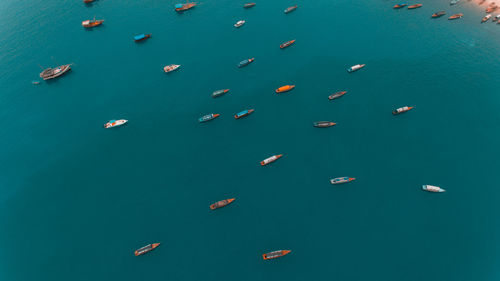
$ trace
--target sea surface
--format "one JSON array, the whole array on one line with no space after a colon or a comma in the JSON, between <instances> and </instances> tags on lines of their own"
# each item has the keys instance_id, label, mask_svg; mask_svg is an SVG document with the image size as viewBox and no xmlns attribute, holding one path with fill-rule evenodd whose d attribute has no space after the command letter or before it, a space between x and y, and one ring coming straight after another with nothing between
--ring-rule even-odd
<instances>
[{"instance_id":1,"label":"sea surface","mask_svg":"<svg viewBox=\"0 0 500 281\"><path fill-rule=\"evenodd\" d=\"M244 0L204 0L195 8L180 15L172 10L177 0L99 0L88 6L80 0L1 0L0 7L0 210L0 281L110 281L320 280L365 281L500 281L500 190L499 186L500 148L500 26L490 22L479 24L485 9L464 0L452 7L446 0L422 0L423 8L392 10L397 1L373 0L259 1L253 9L243 9ZM56 80L33 84L42 68L73 62L72 71ZM277 260L263 261L261 254L278 249L292 249L292 253ZM156 241L162 245L149 254L135 258L133 250ZM102 126L109 119L129 119L128 125L106 131ZM94 17L105 20L104 24L91 30L82 29L81 21ZM213 212L209 208L210 203L235 196L235 203ZM421 184L439 185L448 191L439 195L421 191ZM356 181L336 187L328 179L343 176L356 177ZM196 119L208 113L221 113L218 119L200 125ZM276 162L262 168L258 162L274 154L285 154ZM325 129L313 128L313 121L335 121L337 126ZM296 84L295 90L278 95L273 90L285 84ZM133 35L151 32L152 38L139 44L133 42ZM416 108L400 116L391 115L393 109L408 105ZM254 114L235 121L233 114L254 107ZM328 95L341 89L349 92L342 98L329 102ZM163 65L182 64L178 71L165 75ZM349 75L346 68L361 62L368 66ZM213 100L211 92L226 88L232 89L224 96ZM255 62L244 68L236 68L240 61L254 56ZM431 13L446 9L447 16L430 20ZM283 51L278 45L294 38L297 42ZM448 15L464 12L464 19L447 21ZM283 9L298 3L298 10L284 15ZM248 22L238 30L232 25L241 18Z\"/></svg>"}]
</instances>

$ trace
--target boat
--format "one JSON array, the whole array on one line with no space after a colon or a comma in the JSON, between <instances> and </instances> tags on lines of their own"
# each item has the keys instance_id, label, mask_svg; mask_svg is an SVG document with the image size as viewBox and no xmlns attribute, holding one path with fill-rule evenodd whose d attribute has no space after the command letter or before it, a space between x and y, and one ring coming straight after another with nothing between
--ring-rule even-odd
<instances>
[{"instance_id":1,"label":"boat","mask_svg":"<svg viewBox=\"0 0 500 281\"><path fill-rule=\"evenodd\" d=\"M283 156L283 154L278 154L280 155L274 155L268 158L267 158L260 162L261 165L264 166L271 163L275 161Z\"/></svg>"},{"instance_id":2,"label":"boat","mask_svg":"<svg viewBox=\"0 0 500 281\"><path fill-rule=\"evenodd\" d=\"M238 28L245 24L246 21L242 20L238 21L238 22L234 24L234 27Z\"/></svg>"},{"instance_id":3,"label":"boat","mask_svg":"<svg viewBox=\"0 0 500 281\"><path fill-rule=\"evenodd\" d=\"M328 121L317 121L319 122L314 122L313 125L314 127L323 128L330 127L336 125L336 123Z\"/></svg>"},{"instance_id":4,"label":"boat","mask_svg":"<svg viewBox=\"0 0 500 281\"><path fill-rule=\"evenodd\" d=\"M249 8L250 8L256 5L256 3L245 3L243 7L248 9Z\"/></svg>"},{"instance_id":5,"label":"boat","mask_svg":"<svg viewBox=\"0 0 500 281\"><path fill-rule=\"evenodd\" d=\"M408 5L405 3L401 3L399 4L395 4L397 5L393 6L393 9L400 9Z\"/></svg>"},{"instance_id":6,"label":"boat","mask_svg":"<svg viewBox=\"0 0 500 281\"><path fill-rule=\"evenodd\" d=\"M462 18L463 16L463 14L461 13L457 14L455 14L449 17L448 20L452 20Z\"/></svg>"},{"instance_id":7,"label":"boat","mask_svg":"<svg viewBox=\"0 0 500 281\"><path fill-rule=\"evenodd\" d=\"M109 129L107 128L111 128L121 126L127 123L129 121L124 119L120 119L118 120L111 120L105 124L104 123L104 128Z\"/></svg>"},{"instance_id":8,"label":"boat","mask_svg":"<svg viewBox=\"0 0 500 281\"><path fill-rule=\"evenodd\" d=\"M139 42L150 38L151 36L151 34L142 34L134 36L134 40L135 42Z\"/></svg>"},{"instance_id":9,"label":"boat","mask_svg":"<svg viewBox=\"0 0 500 281\"><path fill-rule=\"evenodd\" d=\"M226 199L222 200L210 205L210 209L214 210L222 207L226 206L231 203L236 199L234 198L229 198L231 199Z\"/></svg>"},{"instance_id":10,"label":"boat","mask_svg":"<svg viewBox=\"0 0 500 281\"><path fill-rule=\"evenodd\" d=\"M190 9L196 6L197 4L194 2L188 2L188 1L185 3L175 4L175 11L180 12L182 12Z\"/></svg>"},{"instance_id":11,"label":"boat","mask_svg":"<svg viewBox=\"0 0 500 281\"><path fill-rule=\"evenodd\" d=\"M44 80L47 80L56 78L71 70L71 64L66 64L68 65L62 65L55 68L48 68L42 71L39 76Z\"/></svg>"},{"instance_id":12,"label":"boat","mask_svg":"<svg viewBox=\"0 0 500 281\"><path fill-rule=\"evenodd\" d=\"M146 246L142 247L138 249L134 252L135 256L139 256L147 253L153 250L159 246L161 244L159 243L154 243Z\"/></svg>"},{"instance_id":13,"label":"boat","mask_svg":"<svg viewBox=\"0 0 500 281\"><path fill-rule=\"evenodd\" d=\"M41 83L38 81L32 81L32 84L35 85L37 85Z\"/></svg>"},{"instance_id":14,"label":"boat","mask_svg":"<svg viewBox=\"0 0 500 281\"><path fill-rule=\"evenodd\" d=\"M498 6L495 5L493 6L488 7L485 11L487 13L491 13L498 9Z\"/></svg>"},{"instance_id":15,"label":"boat","mask_svg":"<svg viewBox=\"0 0 500 281\"><path fill-rule=\"evenodd\" d=\"M408 111L414 108L410 106L403 106L405 107L398 108L392 112L393 115L397 115Z\"/></svg>"},{"instance_id":16,"label":"boat","mask_svg":"<svg viewBox=\"0 0 500 281\"><path fill-rule=\"evenodd\" d=\"M335 178L330 180L331 184L341 184L349 182L355 180L355 178L345 177L338 177L340 178Z\"/></svg>"},{"instance_id":17,"label":"boat","mask_svg":"<svg viewBox=\"0 0 500 281\"><path fill-rule=\"evenodd\" d=\"M294 5L296 6L292 6L285 9L284 12L286 14L291 12L297 9L298 5Z\"/></svg>"},{"instance_id":18,"label":"boat","mask_svg":"<svg viewBox=\"0 0 500 281\"><path fill-rule=\"evenodd\" d=\"M329 100L333 100L338 98L342 96L348 92L346 91L341 91L337 92L328 96Z\"/></svg>"},{"instance_id":19,"label":"boat","mask_svg":"<svg viewBox=\"0 0 500 281\"><path fill-rule=\"evenodd\" d=\"M422 189L425 191L441 193L446 191L445 190L437 186L429 185L422 185Z\"/></svg>"},{"instance_id":20,"label":"boat","mask_svg":"<svg viewBox=\"0 0 500 281\"><path fill-rule=\"evenodd\" d=\"M96 0L83 0L84 3L88 4L93 2Z\"/></svg>"},{"instance_id":21,"label":"boat","mask_svg":"<svg viewBox=\"0 0 500 281\"><path fill-rule=\"evenodd\" d=\"M275 90L276 93L281 93L289 91L295 88L295 85L284 85L286 86L282 86Z\"/></svg>"},{"instance_id":22,"label":"boat","mask_svg":"<svg viewBox=\"0 0 500 281\"><path fill-rule=\"evenodd\" d=\"M201 117L198 119L200 123L202 122L206 122L214 119L220 116L220 114L212 114L214 113L206 115L205 115Z\"/></svg>"},{"instance_id":23,"label":"boat","mask_svg":"<svg viewBox=\"0 0 500 281\"><path fill-rule=\"evenodd\" d=\"M492 20L493 22L497 22L500 18L500 14L498 15L496 15Z\"/></svg>"},{"instance_id":24,"label":"boat","mask_svg":"<svg viewBox=\"0 0 500 281\"><path fill-rule=\"evenodd\" d=\"M489 14L484 17L483 18L481 21L481 23L487 22L491 17L493 15Z\"/></svg>"},{"instance_id":25,"label":"boat","mask_svg":"<svg viewBox=\"0 0 500 281\"><path fill-rule=\"evenodd\" d=\"M254 58L249 58L251 59L248 59L241 61L238 65L239 68L246 66L254 61Z\"/></svg>"},{"instance_id":26,"label":"boat","mask_svg":"<svg viewBox=\"0 0 500 281\"><path fill-rule=\"evenodd\" d=\"M437 12L433 14L432 14L431 18L438 18L446 14L445 11L439 11Z\"/></svg>"},{"instance_id":27,"label":"boat","mask_svg":"<svg viewBox=\"0 0 500 281\"><path fill-rule=\"evenodd\" d=\"M223 89L215 91L212 93L212 97L215 98L223 95L229 91L229 89Z\"/></svg>"},{"instance_id":28,"label":"boat","mask_svg":"<svg viewBox=\"0 0 500 281\"><path fill-rule=\"evenodd\" d=\"M353 66L352 66L348 69L346 70L350 73L354 72L366 66L364 65L366 64L358 64Z\"/></svg>"},{"instance_id":29,"label":"boat","mask_svg":"<svg viewBox=\"0 0 500 281\"><path fill-rule=\"evenodd\" d=\"M247 109L249 110L245 110L238 113L234 115L235 119L237 119L247 116L255 111L253 110L255 109Z\"/></svg>"},{"instance_id":30,"label":"boat","mask_svg":"<svg viewBox=\"0 0 500 281\"><path fill-rule=\"evenodd\" d=\"M419 8L423 6L422 4L413 4L415 5L411 5L406 8L410 9L414 9Z\"/></svg>"},{"instance_id":31,"label":"boat","mask_svg":"<svg viewBox=\"0 0 500 281\"><path fill-rule=\"evenodd\" d=\"M288 47L294 43L295 43L296 40L294 39L295 40L291 40L284 43L280 45L280 48L283 49L287 47Z\"/></svg>"},{"instance_id":32,"label":"boat","mask_svg":"<svg viewBox=\"0 0 500 281\"><path fill-rule=\"evenodd\" d=\"M105 20L96 20L94 16L94 19L90 20L88 20L82 21L82 26L86 28L90 28L101 25L104 21Z\"/></svg>"},{"instance_id":33,"label":"boat","mask_svg":"<svg viewBox=\"0 0 500 281\"><path fill-rule=\"evenodd\" d=\"M454 5L458 3L459 2L461 1L459 0L451 0L450 3L450 5Z\"/></svg>"},{"instance_id":34,"label":"boat","mask_svg":"<svg viewBox=\"0 0 500 281\"><path fill-rule=\"evenodd\" d=\"M290 250L277 250L272 252L266 253L262 255L264 260L267 260L276 258L284 256L290 253L292 251Z\"/></svg>"},{"instance_id":35,"label":"boat","mask_svg":"<svg viewBox=\"0 0 500 281\"><path fill-rule=\"evenodd\" d=\"M182 65L178 65L172 64L170 65L168 65L164 67L164 72L168 73L174 71L180 67Z\"/></svg>"}]
</instances>

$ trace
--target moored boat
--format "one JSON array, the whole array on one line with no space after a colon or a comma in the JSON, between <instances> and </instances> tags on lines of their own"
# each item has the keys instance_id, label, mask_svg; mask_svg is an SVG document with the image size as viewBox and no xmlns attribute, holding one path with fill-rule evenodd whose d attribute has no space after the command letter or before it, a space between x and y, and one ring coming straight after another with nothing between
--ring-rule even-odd
<instances>
[{"instance_id":1,"label":"moored boat","mask_svg":"<svg viewBox=\"0 0 500 281\"><path fill-rule=\"evenodd\" d=\"M483 18L481 21L481 23L487 22L491 17L491 14L489 14L484 17Z\"/></svg>"},{"instance_id":2,"label":"moored boat","mask_svg":"<svg viewBox=\"0 0 500 281\"><path fill-rule=\"evenodd\" d=\"M222 207L226 206L231 203L236 199L234 198L229 198L231 199L227 199L221 200L215 203L210 205L210 209L214 210Z\"/></svg>"},{"instance_id":3,"label":"moored boat","mask_svg":"<svg viewBox=\"0 0 500 281\"><path fill-rule=\"evenodd\" d=\"M346 70L350 73L354 72L366 66L364 65L366 64L357 64L353 66L352 66L348 69Z\"/></svg>"},{"instance_id":4,"label":"moored boat","mask_svg":"<svg viewBox=\"0 0 500 281\"><path fill-rule=\"evenodd\" d=\"M246 8L250 8L256 5L256 3L246 3L246 5L245 3L243 7Z\"/></svg>"},{"instance_id":5,"label":"moored boat","mask_svg":"<svg viewBox=\"0 0 500 281\"><path fill-rule=\"evenodd\" d=\"M423 6L422 4L413 4L415 5L411 5L406 8L410 9L414 9L419 8Z\"/></svg>"},{"instance_id":6,"label":"moored boat","mask_svg":"<svg viewBox=\"0 0 500 281\"><path fill-rule=\"evenodd\" d=\"M254 61L254 58L249 58L251 59L247 59L242 61L238 64L239 69L240 68L248 65Z\"/></svg>"},{"instance_id":7,"label":"moored boat","mask_svg":"<svg viewBox=\"0 0 500 281\"><path fill-rule=\"evenodd\" d=\"M430 192L434 192L439 193L445 192L445 190L437 186L429 185L422 185L422 190Z\"/></svg>"},{"instance_id":8,"label":"moored boat","mask_svg":"<svg viewBox=\"0 0 500 281\"><path fill-rule=\"evenodd\" d=\"M215 91L212 93L212 97L215 98L223 95L228 92L229 92L229 89L222 89L220 90Z\"/></svg>"},{"instance_id":9,"label":"moored boat","mask_svg":"<svg viewBox=\"0 0 500 281\"><path fill-rule=\"evenodd\" d=\"M197 4L194 2L185 2L187 3L183 3L177 4L175 6L175 11L180 12L182 12L190 9L196 6Z\"/></svg>"},{"instance_id":10,"label":"moored boat","mask_svg":"<svg viewBox=\"0 0 500 281\"><path fill-rule=\"evenodd\" d=\"M410 106L405 106L403 107L398 108L392 112L393 115L397 115L408 111L414 108Z\"/></svg>"},{"instance_id":11,"label":"moored boat","mask_svg":"<svg viewBox=\"0 0 500 281\"><path fill-rule=\"evenodd\" d=\"M458 3L459 2L461 1L459 0L451 0L450 3L450 5L454 5Z\"/></svg>"},{"instance_id":12,"label":"moored boat","mask_svg":"<svg viewBox=\"0 0 500 281\"><path fill-rule=\"evenodd\" d=\"M439 11L435 13L430 17L434 18L438 18L446 14L445 11Z\"/></svg>"},{"instance_id":13,"label":"moored boat","mask_svg":"<svg viewBox=\"0 0 500 281\"><path fill-rule=\"evenodd\" d=\"M220 114L216 114L210 113L212 114L208 114L203 116L198 119L200 123L209 121L214 119L220 116Z\"/></svg>"},{"instance_id":14,"label":"moored boat","mask_svg":"<svg viewBox=\"0 0 500 281\"><path fill-rule=\"evenodd\" d=\"M254 112L254 109L247 109L249 110L245 110L238 113L234 115L235 119L238 119L249 115Z\"/></svg>"},{"instance_id":15,"label":"moored boat","mask_svg":"<svg viewBox=\"0 0 500 281\"><path fill-rule=\"evenodd\" d=\"M348 92L346 91L341 91L337 92L333 94L329 95L329 98L328 96L329 100L331 100L336 99L342 96Z\"/></svg>"},{"instance_id":16,"label":"moored boat","mask_svg":"<svg viewBox=\"0 0 500 281\"><path fill-rule=\"evenodd\" d=\"M267 253L266 253L262 255L264 260L267 260L276 258L284 256L290 253L292 251L290 250L276 250L278 251L274 251Z\"/></svg>"},{"instance_id":17,"label":"moored boat","mask_svg":"<svg viewBox=\"0 0 500 281\"><path fill-rule=\"evenodd\" d=\"M240 27L245 24L246 21L242 20L238 21L238 22L234 24L234 27L238 28L239 27Z\"/></svg>"},{"instance_id":18,"label":"moored boat","mask_svg":"<svg viewBox=\"0 0 500 281\"><path fill-rule=\"evenodd\" d=\"M56 78L64 74L70 70L71 70L71 64L66 64L68 65L62 65L55 68L48 68L42 71L39 76L44 80L47 80Z\"/></svg>"},{"instance_id":19,"label":"moored boat","mask_svg":"<svg viewBox=\"0 0 500 281\"><path fill-rule=\"evenodd\" d=\"M397 4L393 6L393 9L400 9L408 5L405 3L399 3L401 4Z\"/></svg>"},{"instance_id":20,"label":"moored boat","mask_svg":"<svg viewBox=\"0 0 500 281\"><path fill-rule=\"evenodd\" d=\"M355 178L345 177L338 177L340 178L335 178L330 180L331 184L340 184L349 182L355 180Z\"/></svg>"},{"instance_id":21,"label":"moored boat","mask_svg":"<svg viewBox=\"0 0 500 281\"><path fill-rule=\"evenodd\" d=\"M275 90L276 93L281 93L289 91L295 88L295 85L284 85L286 86L282 86Z\"/></svg>"},{"instance_id":22,"label":"moored boat","mask_svg":"<svg viewBox=\"0 0 500 281\"><path fill-rule=\"evenodd\" d=\"M452 20L459 19L463 17L463 14L461 13L457 14L455 14L449 17L448 20Z\"/></svg>"},{"instance_id":23,"label":"moored boat","mask_svg":"<svg viewBox=\"0 0 500 281\"><path fill-rule=\"evenodd\" d=\"M319 122L314 122L313 125L314 127L323 128L330 127L336 125L336 123L328 121L317 121Z\"/></svg>"},{"instance_id":24,"label":"moored boat","mask_svg":"<svg viewBox=\"0 0 500 281\"><path fill-rule=\"evenodd\" d=\"M287 47L288 47L294 43L295 43L296 40L294 39L295 40L291 40L284 43L280 45L280 48L283 49Z\"/></svg>"},{"instance_id":25,"label":"moored boat","mask_svg":"<svg viewBox=\"0 0 500 281\"><path fill-rule=\"evenodd\" d=\"M285 9L284 12L286 14L291 12L295 10L296 8L297 10L298 5L294 5L296 6L292 6Z\"/></svg>"},{"instance_id":26,"label":"moored boat","mask_svg":"<svg viewBox=\"0 0 500 281\"><path fill-rule=\"evenodd\" d=\"M105 20L96 20L94 16L94 19L90 20L88 20L82 21L82 26L86 28L90 28L101 25L104 21Z\"/></svg>"},{"instance_id":27,"label":"moored boat","mask_svg":"<svg viewBox=\"0 0 500 281\"><path fill-rule=\"evenodd\" d=\"M159 246L161 244L159 243L154 243L146 246L142 247L138 249L134 252L135 256L139 256L147 253L153 250Z\"/></svg>"},{"instance_id":28,"label":"moored boat","mask_svg":"<svg viewBox=\"0 0 500 281\"><path fill-rule=\"evenodd\" d=\"M172 65L168 65L164 67L164 72L167 73L177 70L181 65L171 64Z\"/></svg>"},{"instance_id":29,"label":"moored boat","mask_svg":"<svg viewBox=\"0 0 500 281\"><path fill-rule=\"evenodd\" d=\"M278 154L280 155L274 155L268 158L267 158L260 162L261 165L264 166L271 163L275 161L283 156L283 154Z\"/></svg>"},{"instance_id":30,"label":"moored boat","mask_svg":"<svg viewBox=\"0 0 500 281\"><path fill-rule=\"evenodd\" d=\"M135 42L139 42L147 39L151 37L151 34L142 34L134 36L134 40Z\"/></svg>"},{"instance_id":31,"label":"moored boat","mask_svg":"<svg viewBox=\"0 0 500 281\"><path fill-rule=\"evenodd\" d=\"M118 120L111 120L105 124L104 123L104 128L109 129L107 128L111 128L121 126L127 123L129 121L124 119L120 119Z\"/></svg>"},{"instance_id":32,"label":"moored boat","mask_svg":"<svg viewBox=\"0 0 500 281\"><path fill-rule=\"evenodd\" d=\"M498 9L498 6L494 5L493 6L489 6L485 11L487 13L491 13Z\"/></svg>"},{"instance_id":33,"label":"moored boat","mask_svg":"<svg viewBox=\"0 0 500 281\"><path fill-rule=\"evenodd\" d=\"M500 18L500 14L498 15L496 15L492 20L493 22L497 22Z\"/></svg>"}]
</instances>

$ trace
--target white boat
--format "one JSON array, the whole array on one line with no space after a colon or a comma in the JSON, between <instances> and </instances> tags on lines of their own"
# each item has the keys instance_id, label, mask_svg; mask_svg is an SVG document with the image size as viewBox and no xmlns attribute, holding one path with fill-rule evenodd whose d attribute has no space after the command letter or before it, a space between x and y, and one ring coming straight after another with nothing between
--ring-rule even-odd
<instances>
[{"instance_id":1,"label":"white boat","mask_svg":"<svg viewBox=\"0 0 500 281\"><path fill-rule=\"evenodd\" d=\"M349 182L355 180L355 178L345 177L340 177L338 178L330 179L331 184L340 184Z\"/></svg>"},{"instance_id":2,"label":"white boat","mask_svg":"<svg viewBox=\"0 0 500 281\"><path fill-rule=\"evenodd\" d=\"M167 73L171 72L179 68L182 65L178 65L172 64L170 65L168 65L164 67L164 71Z\"/></svg>"},{"instance_id":3,"label":"white boat","mask_svg":"<svg viewBox=\"0 0 500 281\"><path fill-rule=\"evenodd\" d=\"M437 193L445 192L445 190L437 186L429 185L422 185L422 189L425 191L432 192L439 192Z\"/></svg>"},{"instance_id":4,"label":"white boat","mask_svg":"<svg viewBox=\"0 0 500 281\"><path fill-rule=\"evenodd\" d=\"M239 27L240 27L245 24L246 21L242 20L238 21L238 22L234 24L234 27L238 28Z\"/></svg>"},{"instance_id":5,"label":"white boat","mask_svg":"<svg viewBox=\"0 0 500 281\"><path fill-rule=\"evenodd\" d=\"M111 128L121 126L127 123L129 121L124 119L120 119L118 120L111 120L105 124L104 123L104 128Z\"/></svg>"},{"instance_id":6,"label":"white boat","mask_svg":"<svg viewBox=\"0 0 500 281\"><path fill-rule=\"evenodd\" d=\"M450 5L454 5L458 3L460 0L451 0L450 3Z\"/></svg>"},{"instance_id":7,"label":"white boat","mask_svg":"<svg viewBox=\"0 0 500 281\"><path fill-rule=\"evenodd\" d=\"M364 67L366 65L364 64L357 64L355 65L350 67L347 71L350 73L358 70Z\"/></svg>"},{"instance_id":8,"label":"white boat","mask_svg":"<svg viewBox=\"0 0 500 281\"><path fill-rule=\"evenodd\" d=\"M481 21L481 23L483 23L487 21L491 18L492 15L490 14L486 15Z\"/></svg>"},{"instance_id":9,"label":"white boat","mask_svg":"<svg viewBox=\"0 0 500 281\"><path fill-rule=\"evenodd\" d=\"M498 21L500 18L500 14L499 14L497 15L493 18L494 23L495 22Z\"/></svg>"}]
</instances>

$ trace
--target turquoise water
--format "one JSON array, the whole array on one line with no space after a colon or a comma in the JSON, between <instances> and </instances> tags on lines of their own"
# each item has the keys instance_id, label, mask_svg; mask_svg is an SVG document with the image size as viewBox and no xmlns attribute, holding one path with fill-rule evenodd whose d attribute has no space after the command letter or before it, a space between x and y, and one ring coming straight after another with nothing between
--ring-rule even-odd
<instances>
[{"instance_id":1,"label":"turquoise water","mask_svg":"<svg viewBox=\"0 0 500 281\"><path fill-rule=\"evenodd\" d=\"M468 281L499 280L500 238L498 173L500 149L499 84L500 26L492 23L479 24L484 12L469 1L450 7L447 1L422 1L424 7L412 11L391 9L396 1L303 1L295 12L285 15L282 10L296 3L280 0L258 2L254 9L242 9L244 1L210 0L183 14L173 12L174 1L101 0L88 7L80 1L34 0L1 0L0 81L0 158L0 279L13 281L44 280L373 280L388 281L405 280ZM32 86L41 68L74 62L73 71L57 80ZM260 254L277 249L292 249L291 255L265 263ZM132 251L151 242L163 243L157 250L137 259ZM431 13L446 8L448 15L464 12L463 20L430 19ZM128 126L106 131L101 125L113 118L129 119ZM212 202L236 196L234 204L214 212L208 209ZM106 19L103 26L85 31L80 22L94 17ZM341 186L331 186L328 179L343 176L357 177L357 181ZM443 195L421 192L421 184L438 185L448 190ZM285 156L269 166L261 167L259 161L281 152ZM337 121L335 128L313 129L312 121ZM211 112L222 114L216 120L200 125L196 119ZM296 84L295 90L278 96L273 89L285 84ZM390 111L407 104L416 108L395 118ZM254 114L236 121L232 115L247 108L255 108ZM133 35L152 32L152 39L135 45ZM166 76L161 69L168 64L182 64L181 69ZM213 100L210 93L223 87L232 89L227 95ZM349 75L345 68L358 63L368 64L363 70ZM344 88L349 93L330 103L328 95ZM237 62L255 56L255 63L238 70ZM278 44L296 38L295 45L281 51ZM248 23L236 30L232 24L243 18Z\"/></svg>"}]
</instances>

